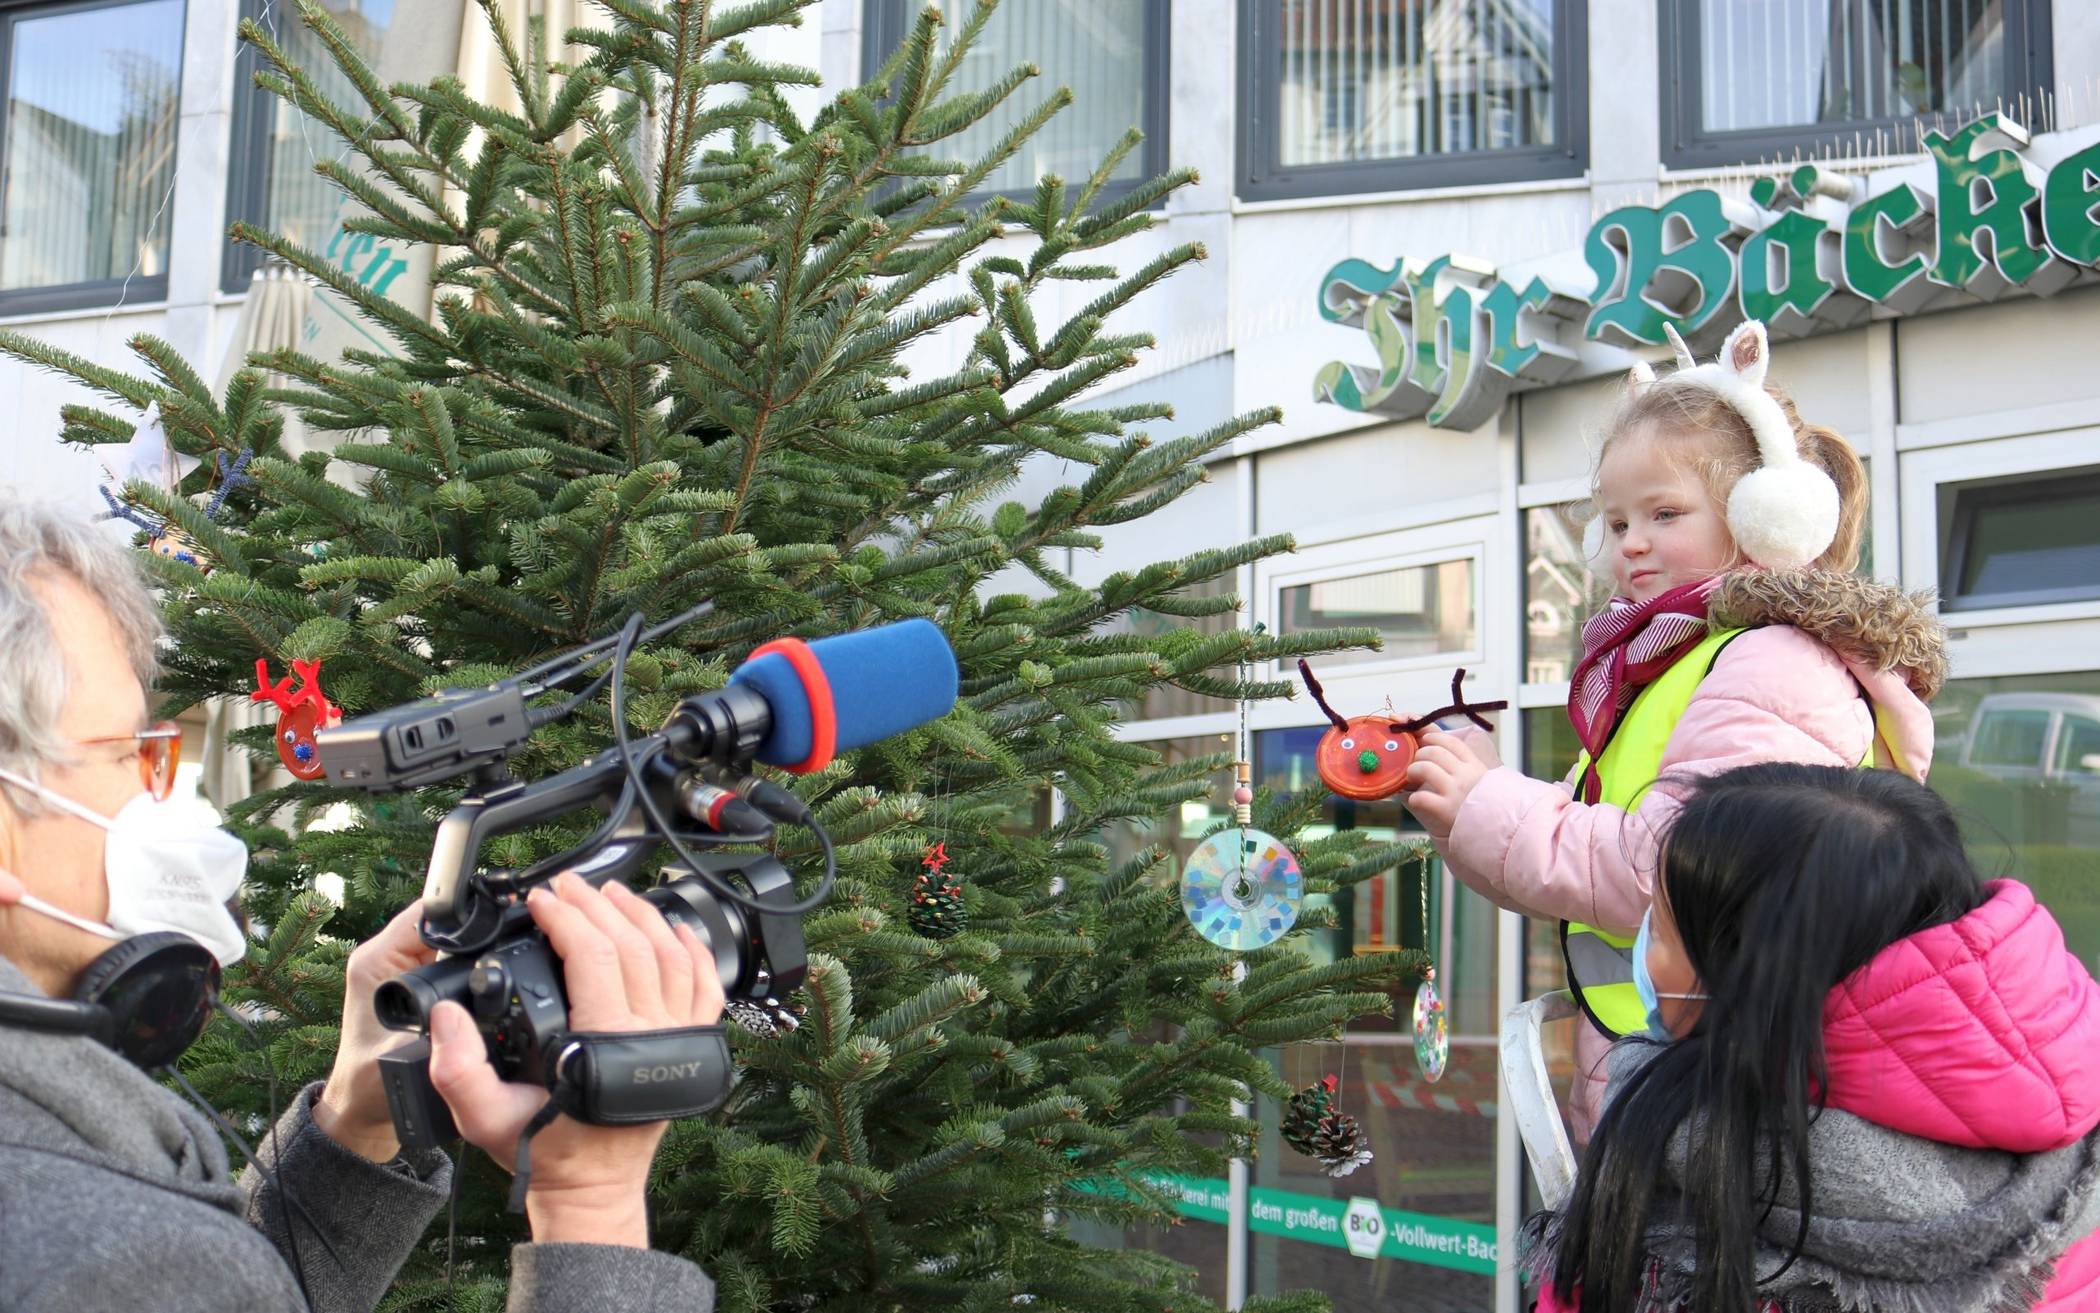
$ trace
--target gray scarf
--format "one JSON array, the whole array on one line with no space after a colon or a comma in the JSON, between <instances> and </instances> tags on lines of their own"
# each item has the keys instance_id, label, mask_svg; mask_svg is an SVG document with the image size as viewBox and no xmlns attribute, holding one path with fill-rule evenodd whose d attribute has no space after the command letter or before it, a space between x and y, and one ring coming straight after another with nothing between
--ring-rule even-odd
<instances>
[{"instance_id":1,"label":"gray scarf","mask_svg":"<svg viewBox=\"0 0 2100 1313\"><path fill-rule=\"evenodd\" d=\"M186 1192L216 1199L223 1190L225 1204L238 1210L240 1191L231 1183L226 1149L209 1122L118 1054L87 1037L50 1034L10 1027L0 1041L0 1091L13 1093L0 1137L50 1146L54 1140L79 1142L82 1157L96 1157L134 1176L186 1186ZM40 992L12 962L0 956L0 991Z\"/></svg>"},{"instance_id":2,"label":"gray scarf","mask_svg":"<svg viewBox=\"0 0 2100 1313\"><path fill-rule=\"evenodd\" d=\"M1870 1310L1880 1313L1995 1313L2031 1308L2043 1295L2058 1255L2100 1227L2100 1130L2061 1150L2030 1154L1960 1148L1892 1131L1842 1111L1824 1110L1810 1133L1811 1214L1801 1256L1759 1292L1788 1313ZM1672 1137L1666 1186L1655 1198L1648 1247L1656 1279L1634 1313L1669 1313L1688 1304L1696 1261L1694 1232L1678 1218L1690 1131L1681 1125ZM1781 1178L1777 1204L1759 1228L1755 1268L1761 1273L1777 1272L1786 1261L1800 1225L1799 1191L1789 1172ZM1561 1238L1561 1214L1541 1214L1527 1223L1521 1243L1526 1266L1537 1280L1549 1278ZM1621 1044L1610 1063L1616 1085L1643 1061L1642 1046Z\"/></svg>"}]
</instances>

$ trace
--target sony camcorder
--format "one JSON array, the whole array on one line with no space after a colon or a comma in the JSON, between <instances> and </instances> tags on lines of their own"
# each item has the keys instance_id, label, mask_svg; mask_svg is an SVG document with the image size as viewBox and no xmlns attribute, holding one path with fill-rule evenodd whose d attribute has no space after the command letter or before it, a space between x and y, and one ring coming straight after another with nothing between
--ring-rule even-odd
<instances>
[{"instance_id":1,"label":"sony camcorder","mask_svg":"<svg viewBox=\"0 0 2100 1313\"><path fill-rule=\"evenodd\" d=\"M838 753L946 715L956 696L958 670L944 634L929 621L915 620L809 642L784 638L757 649L721 690L687 696L655 734L629 739L624 722L624 664L633 647L695 619L690 612L643 632L637 615L620 633L487 688L453 691L346 722L317 736L323 763L332 781L376 792L414 789L466 774L468 793L438 825L422 901L421 935L439 959L381 984L373 1003L384 1025L423 1036L379 1059L398 1138L406 1148L430 1148L458 1136L449 1111L428 1080L428 1019L439 1001L457 1001L473 1014L499 1076L545 1086L559 1110L597 1124L644 1123L711 1111L728 1096L733 1075L725 1031L719 1025L639 1034L574 1031L560 961L528 913L523 894L565 870L592 881L650 879L642 897L691 930L711 950L733 1014L752 1029L793 1026L783 1001L807 973L801 918L828 895L835 866L830 840L799 796L750 772L755 761L802 773L821 769ZM569 712L609 681L616 742L582 765L529 783L511 778L505 763L538 726ZM605 817L580 844L519 870L482 870L477 859L485 841L591 806ZM776 822L808 827L825 852L825 875L805 898L782 863L766 854L695 851L765 841ZM611 666L588 691L554 707L533 707L530 701L604 662Z\"/></svg>"}]
</instances>

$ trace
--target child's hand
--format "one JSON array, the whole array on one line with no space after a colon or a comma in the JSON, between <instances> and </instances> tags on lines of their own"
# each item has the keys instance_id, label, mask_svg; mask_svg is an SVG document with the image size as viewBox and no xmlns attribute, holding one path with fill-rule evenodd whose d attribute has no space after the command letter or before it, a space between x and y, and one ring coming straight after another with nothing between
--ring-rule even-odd
<instances>
[{"instance_id":1,"label":"child's hand","mask_svg":"<svg viewBox=\"0 0 2100 1313\"><path fill-rule=\"evenodd\" d=\"M1401 801L1436 839L1449 836L1457 815L1475 785L1498 763L1484 759L1464 737L1431 727L1421 732L1420 747L1405 776Z\"/></svg>"}]
</instances>

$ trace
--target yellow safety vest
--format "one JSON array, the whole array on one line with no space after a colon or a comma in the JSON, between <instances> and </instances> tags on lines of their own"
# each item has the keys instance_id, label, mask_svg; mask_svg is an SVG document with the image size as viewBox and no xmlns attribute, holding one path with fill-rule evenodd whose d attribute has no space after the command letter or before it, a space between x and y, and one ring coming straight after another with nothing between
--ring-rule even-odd
<instances>
[{"instance_id":1,"label":"yellow safety vest","mask_svg":"<svg viewBox=\"0 0 2100 1313\"><path fill-rule=\"evenodd\" d=\"M1637 695L1596 759L1601 802L1631 812L1657 777L1670 736L1722 648L1742 631L1741 627L1715 631L1688 651ZM1564 920L1559 928L1570 991L1591 1022L1610 1038L1641 1032L1647 1025L1646 1010L1633 983L1631 950L1635 939L1581 923ZM1578 759L1576 778L1578 791L1591 762L1586 751Z\"/></svg>"},{"instance_id":2,"label":"yellow safety vest","mask_svg":"<svg viewBox=\"0 0 2100 1313\"><path fill-rule=\"evenodd\" d=\"M1701 683L1724 647L1745 629L1739 627L1713 631L1637 695L1596 760L1601 802L1632 812L1658 777L1668 741ZM1562 921L1560 929L1570 991L1590 1021L1612 1040L1646 1029L1646 1013L1633 982L1631 950L1635 939L1578 922ZM1578 761L1576 777L1578 791L1591 759L1586 751ZM1871 741L1860 768L1874 764Z\"/></svg>"}]
</instances>

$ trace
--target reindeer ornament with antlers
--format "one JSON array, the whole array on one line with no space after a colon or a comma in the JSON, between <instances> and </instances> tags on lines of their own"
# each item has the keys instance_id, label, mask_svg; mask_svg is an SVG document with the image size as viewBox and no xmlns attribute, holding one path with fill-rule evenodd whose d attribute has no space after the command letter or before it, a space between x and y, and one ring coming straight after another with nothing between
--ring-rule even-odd
<instances>
[{"instance_id":1,"label":"reindeer ornament with antlers","mask_svg":"<svg viewBox=\"0 0 2100 1313\"><path fill-rule=\"evenodd\" d=\"M1345 718L1332 708L1304 659L1298 661L1299 672L1316 703L1333 724L1317 745L1314 764L1323 783L1335 794L1358 801L1374 801L1398 793L1419 745L1418 734L1445 716L1461 714L1486 731L1493 728L1480 713L1505 709L1508 702L1469 703L1462 693L1463 669L1456 670L1452 682L1452 705L1406 721L1397 721L1388 713Z\"/></svg>"},{"instance_id":2,"label":"reindeer ornament with antlers","mask_svg":"<svg viewBox=\"0 0 2100 1313\"><path fill-rule=\"evenodd\" d=\"M269 678L267 658L258 658L256 668L258 688L251 694L251 701L272 703L281 710L274 741L282 764L294 777L306 782L321 778L324 772L316 739L317 731L341 724L342 711L325 697L320 688L320 661L292 660L293 674L274 684Z\"/></svg>"}]
</instances>

